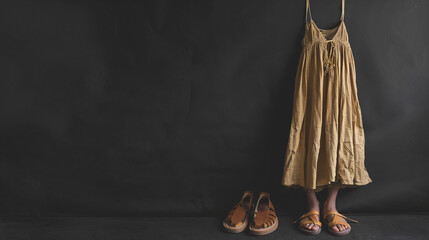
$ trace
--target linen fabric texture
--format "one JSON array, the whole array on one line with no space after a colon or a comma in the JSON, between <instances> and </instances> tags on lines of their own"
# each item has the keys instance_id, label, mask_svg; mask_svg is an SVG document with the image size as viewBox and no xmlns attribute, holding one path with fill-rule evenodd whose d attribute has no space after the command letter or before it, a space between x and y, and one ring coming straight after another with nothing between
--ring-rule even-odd
<instances>
[{"instance_id":1,"label":"linen fabric texture","mask_svg":"<svg viewBox=\"0 0 429 240\"><path fill-rule=\"evenodd\" d=\"M320 191L328 187L344 188L361 186L373 182L365 166L365 138L360 105L358 100L356 78L355 63L344 19L344 0L342 0L342 11L340 23L334 28L325 30L318 27L311 17L309 1L306 0L306 14L305 35L301 42L302 47L295 81L292 118L288 143L286 151L282 181L282 185L293 188L301 188L306 191ZM308 21L308 13L310 13L310 21Z\"/></svg>"}]
</instances>

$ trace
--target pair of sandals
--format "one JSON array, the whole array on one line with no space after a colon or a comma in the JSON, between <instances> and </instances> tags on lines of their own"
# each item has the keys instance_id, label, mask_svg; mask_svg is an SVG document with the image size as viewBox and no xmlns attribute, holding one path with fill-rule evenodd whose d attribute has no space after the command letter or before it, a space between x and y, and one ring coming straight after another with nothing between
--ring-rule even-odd
<instances>
[{"instance_id":1,"label":"pair of sandals","mask_svg":"<svg viewBox=\"0 0 429 240\"><path fill-rule=\"evenodd\" d=\"M229 212L229 213L223 222L223 226L226 231L232 233L238 233L243 232L247 227L251 234L256 235L266 235L275 231L278 227L278 219L273 205L270 198L270 194L266 192L261 192L257 201L256 205L253 205L254 201L254 195L252 191L245 191L241 199Z\"/></svg>"},{"instance_id":2,"label":"pair of sandals","mask_svg":"<svg viewBox=\"0 0 429 240\"><path fill-rule=\"evenodd\" d=\"M328 211L323 214L323 220L327 223L329 231L332 235L338 236L342 236L350 233L352 227L347 222L348 219L352 222L358 223L358 221L354 220L343 215L336 211ZM321 232L322 222L318 221L315 215L320 216L319 212L315 210L306 213L301 216L297 219L290 223L294 224L304 218L308 216L309 220L305 220L299 223L299 229L306 234L315 235L319 234ZM347 226L347 228L341 231L335 231L331 229L332 225L340 225ZM320 226L317 230L312 230L305 228L305 224L312 224ZM329 222L327 217L330 215L334 215L333 219Z\"/></svg>"}]
</instances>

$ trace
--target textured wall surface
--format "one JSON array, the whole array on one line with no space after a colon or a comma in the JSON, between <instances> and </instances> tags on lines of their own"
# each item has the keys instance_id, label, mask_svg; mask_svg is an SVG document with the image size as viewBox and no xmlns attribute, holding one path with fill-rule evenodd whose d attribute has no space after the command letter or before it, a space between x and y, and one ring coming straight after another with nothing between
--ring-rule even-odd
<instances>
[{"instance_id":1,"label":"textured wall surface","mask_svg":"<svg viewBox=\"0 0 429 240\"><path fill-rule=\"evenodd\" d=\"M291 118L294 82L304 29L305 0L175 1L9 1L0 2L0 112L0 216L9 216L222 216L239 199L244 190L269 191L279 214L296 214L304 208L304 192L285 188L280 183ZM429 0L346 0L345 20L356 63L358 94L362 110L366 141L366 166L373 182L367 186L341 191L338 200L338 210L356 213L429 212L429 111L429 29ZM311 7L313 20L323 29L334 27L340 21L341 0L312 0Z\"/></svg>"}]
</instances>

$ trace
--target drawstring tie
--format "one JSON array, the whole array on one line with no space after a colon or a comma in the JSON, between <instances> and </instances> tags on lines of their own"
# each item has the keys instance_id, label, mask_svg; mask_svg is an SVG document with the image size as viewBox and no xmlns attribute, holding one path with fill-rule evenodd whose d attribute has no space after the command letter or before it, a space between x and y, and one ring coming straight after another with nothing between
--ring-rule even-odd
<instances>
[{"instance_id":1,"label":"drawstring tie","mask_svg":"<svg viewBox=\"0 0 429 240\"><path fill-rule=\"evenodd\" d=\"M328 41L330 42L323 42L324 52L323 60L324 72L328 77L329 80L332 81L335 73L334 70L336 57L335 50L335 45L333 41Z\"/></svg>"}]
</instances>

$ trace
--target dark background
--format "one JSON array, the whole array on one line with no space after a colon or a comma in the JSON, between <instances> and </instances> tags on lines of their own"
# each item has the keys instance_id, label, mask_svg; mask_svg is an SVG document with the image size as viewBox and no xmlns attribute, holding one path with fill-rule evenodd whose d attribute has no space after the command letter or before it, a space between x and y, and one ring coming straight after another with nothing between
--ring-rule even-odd
<instances>
[{"instance_id":1,"label":"dark background","mask_svg":"<svg viewBox=\"0 0 429 240\"><path fill-rule=\"evenodd\" d=\"M300 213L304 207L304 194L301 190L288 189L280 185L291 119L294 82L304 29L305 0L131 1L13 1L0 2L0 146L0 216L223 216L241 196L244 190L269 191L279 214L287 215ZM429 112L429 30L429 2L422 0L346 0L345 20L356 62L358 93L363 115L366 143L366 166L373 182L367 186L339 191L338 211L358 213L413 213L429 211ZM321 28L332 28L338 23L341 12L341 0L313 1L311 5L313 18ZM323 201L324 191L318 200Z\"/></svg>"}]
</instances>

